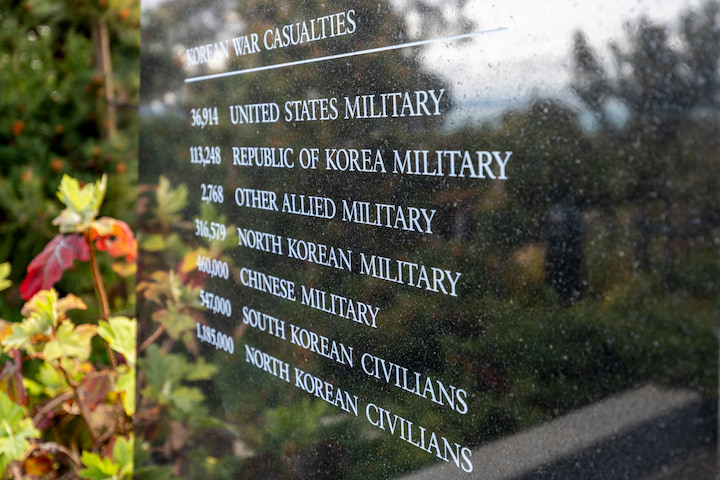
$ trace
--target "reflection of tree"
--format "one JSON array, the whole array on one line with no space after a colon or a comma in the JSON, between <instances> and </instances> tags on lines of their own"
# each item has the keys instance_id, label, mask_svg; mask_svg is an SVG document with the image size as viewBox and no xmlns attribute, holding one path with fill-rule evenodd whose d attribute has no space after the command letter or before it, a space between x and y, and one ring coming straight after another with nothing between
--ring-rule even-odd
<instances>
[{"instance_id":1,"label":"reflection of tree","mask_svg":"<svg viewBox=\"0 0 720 480\"><path fill-rule=\"evenodd\" d=\"M484 292L479 318L482 335L453 343L457 357L465 358L468 375L475 375L480 392L489 390L488 369L517 397L527 395L523 403L548 411L565 409L584 401L580 390L593 397L648 381L679 385L716 387L716 374L701 374L703 362L716 363L717 343L712 332L716 314L706 306L717 304L717 280L720 276L716 258L718 228L720 147L718 125L718 5L709 3L699 12L683 15L678 37L668 28L642 20L630 31L628 47L613 47L616 70L606 71L582 34L575 35L573 88L582 103L583 111L557 100L537 99L525 108L508 112L496 126L464 129L452 135L454 144L483 145L514 150L511 178L504 184L500 202L488 192L480 192L463 211L475 220L482 238L468 243L475 249L474 270L481 270L477 257L487 259L482 275L473 278ZM489 393L483 403L488 412L485 422L493 424L493 406L506 415L505 431L517 427L523 412ZM533 392L523 391L521 377L543 385ZM682 374L675 368L683 363L695 372ZM543 278L554 288L543 288ZM595 120L588 126L587 113ZM695 358L685 363L685 354Z\"/></svg>"},{"instance_id":2,"label":"reflection of tree","mask_svg":"<svg viewBox=\"0 0 720 480\"><path fill-rule=\"evenodd\" d=\"M574 75L571 86L594 124L584 131L575 112L568 107L549 101L536 101L528 110L507 114L503 124L516 132L518 157L527 160L520 162L513 187L519 201L546 219L552 217L550 208L597 209L617 222L624 215L631 215L634 238L633 258L639 267L661 270L666 286L672 287L677 277L677 255L686 246L704 238L718 226L717 176L702 173L717 171L718 60L720 56L717 3L707 3L699 12L687 12L680 20L681 27L676 37L666 25L657 25L644 18L627 25L627 46L611 43L614 69L607 70L581 31L574 35ZM548 279L553 279L555 262L546 257ZM550 280L564 297L570 293L562 285ZM548 251L555 250L547 236ZM578 273L568 272L572 278Z\"/></svg>"},{"instance_id":3,"label":"reflection of tree","mask_svg":"<svg viewBox=\"0 0 720 480\"><path fill-rule=\"evenodd\" d=\"M673 38L666 26L654 24L644 18L628 28L629 45L624 49L616 44L611 45L615 67L614 75L607 73L600 65L582 33L576 33L574 51L575 69L574 90L597 121L598 128L594 136L595 142L612 157L615 171L612 177L617 201L628 201L638 206L635 222L640 232L634 255L641 266L648 267L651 261L652 238L660 235L666 238L663 253L666 257L665 281L671 281L676 254L682 246L717 227L717 195L712 194L713 174L703 177L702 172L717 172L717 110L720 91L718 87L718 60L720 56L720 31L717 26L720 9L717 3L707 3L700 11L684 14L678 38ZM628 118L619 120L617 116L624 112Z\"/></svg>"},{"instance_id":4,"label":"reflection of tree","mask_svg":"<svg viewBox=\"0 0 720 480\"><path fill-rule=\"evenodd\" d=\"M625 127L637 129L657 142L672 140L682 122L690 113L699 109L716 107L718 99L718 80L717 75L720 35L718 28L718 16L720 9L717 3L707 3L699 13L691 12L683 17L679 40L671 37L666 26L656 25L643 17L636 25L628 24L629 49L625 51L615 43L611 45L617 73L613 79L604 71L581 32L576 33L574 50L575 70L574 90L590 110L606 125L613 123L609 118L613 113L609 103L613 100L619 101L629 110L631 118Z\"/></svg>"}]
</instances>

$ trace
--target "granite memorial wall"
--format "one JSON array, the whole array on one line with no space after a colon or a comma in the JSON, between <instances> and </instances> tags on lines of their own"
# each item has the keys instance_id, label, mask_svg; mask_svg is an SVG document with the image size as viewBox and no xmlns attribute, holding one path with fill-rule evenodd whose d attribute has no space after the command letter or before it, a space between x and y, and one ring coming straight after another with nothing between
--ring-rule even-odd
<instances>
[{"instance_id":1,"label":"granite memorial wall","mask_svg":"<svg viewBox=\"0 0 720 480\"><path fill-rule=\"evenodd\" d=\"M614 408L649 417L622 438L600 438L605 451L624 450L613 478L640 478L684 458L690 450L714 443L713 405L717 399L720 219L719 10L717 3L673 2L573 2L494 4L480 1L416 2L211 0L142 1L139 316L138 472L159 470L183 478L392 478L433 473L430 478L490 478L488 448L602 407L614 432L624 429ZM550 479L572 470L574 455L593 446L570 441L569 450L503 478L517 478L545 470ZM674 429L650 429L659 418L671 422L678 394L702 406ZM530 455L517 444L503 464L524 464ZM589 472L613 463L601 455L587 462ZM554 439L538 437L528 443L550 452ZM643 404L645 394L657 402L657 419ZM592 436L599 424L577 429Z\"/></svg>"}]
</instances>

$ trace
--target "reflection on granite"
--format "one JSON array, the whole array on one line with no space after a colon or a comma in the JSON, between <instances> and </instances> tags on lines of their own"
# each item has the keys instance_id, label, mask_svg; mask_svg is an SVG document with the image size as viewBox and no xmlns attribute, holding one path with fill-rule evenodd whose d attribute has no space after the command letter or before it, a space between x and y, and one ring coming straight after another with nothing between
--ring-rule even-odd
<instances>
[{"instance_id":1,"label":"reflection on granite","mask_svg":"<svg viewBox=\"0 0 720 480\"><path fill-rule=\"evenodd\" d=\"M140 393L136 429L144 456L137 461L150 475L170 471L182 478L392 478L442 470L452 477L509 469L525 478L575 470L567 452L581 450L588 474L635 479L675 463L671 440L684 431L682 445L691 450L715 442L715 411L705 407L717 401L717 323L720 231L718 97L718 6L620 4L605 12L597 5L511 7L472 1L291 3L177 0L143 5L141 166L139 296ZM551 429L570 443L552 441L533 455L491 450ZM598 445L619 460L607 463L590 451ZM698 420L671 430L660 426L674 418ZM599 435L617 424L625 435ZM653 438L643 457L639 439ZM596 424L586 414L605 411Z\"/></svg>"}]
</instances>

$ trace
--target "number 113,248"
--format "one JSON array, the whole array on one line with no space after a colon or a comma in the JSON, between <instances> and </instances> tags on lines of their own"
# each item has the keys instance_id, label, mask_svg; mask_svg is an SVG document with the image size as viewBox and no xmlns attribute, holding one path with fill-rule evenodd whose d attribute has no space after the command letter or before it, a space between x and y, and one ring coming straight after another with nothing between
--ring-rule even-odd
<instances>
[{"instance_id":1,"label":"number 113,248","mask_svg":"<svg viewBox=\"0 0 720 480\"><path fill-rule=\"evenodd\" d=\"M189 148L191 164L200 164L204 166L209 165L221 165L221 148L218 146L191 146Z\"/></svg>"}]
</instances>

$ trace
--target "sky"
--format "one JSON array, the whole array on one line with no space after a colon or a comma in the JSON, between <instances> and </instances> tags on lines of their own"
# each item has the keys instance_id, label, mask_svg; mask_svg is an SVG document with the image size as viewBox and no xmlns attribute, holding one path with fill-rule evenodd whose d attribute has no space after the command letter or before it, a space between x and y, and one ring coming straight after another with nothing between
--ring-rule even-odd
<instances>
[{"instance_id":1,"label":"sky","mask_svg":"<svg viewBox=\"0 0 720 480\"><path fill-rule=\"evenodd\" d=\"M583 30L590 44L605 61L606 68L611 68L610 55L607 47L610 39L622 43L626 38L623 25L628 21L635 21L643 15L655 23L664 24L676 20L681 12L701 6L701 1L636 0L595 1L555 0L540 2L533 0L520 0L496 2L474 0L467 3L463 14L474 20L478 31L506 27L505 31L477 37L469 42L454 45L436 44L429 48L426 55L427 63L455 84L454 93L458 100L478 106L484 106L487 114L522 103L534 94L563 97L569 94L567 86L570 80L572 44L573 35L578 30Z\"/></svg>"},{"instance_id":2,"label":"sky","mask_svg":"<svg viewBox=\"0 0 720 480\"><path fill-rule=\"evenodd\" d=\"M520 106L535 95L571 100L568 86L571 76L572 61L571 56L573 35L578 30L583 30L590 44L604 61L606 68L611 68L608 44L610 40L622 43L626 37L623 27L625 23L646 16L653 22L665 24L676 20L681 13L691 8L698 9L703 0L549 0L542 2L535 0L490 1L484 0L468 0L460 13L449 11L451 3L441 0L425 0L446 9L448 15L457 15L472 19L475 31L506 29L500 32L482 35L465 42L441 42L425 47L424 57L427 66L446 78L452 86L455 102L468 107L457 115L488 117L501 113L504 109ZM171 0L142 0L142 9L151 8ZM225 25L226 32L235 31L240 25ZM401 5L414 0L391 0Z\"/></svg>"}]
</instances>

